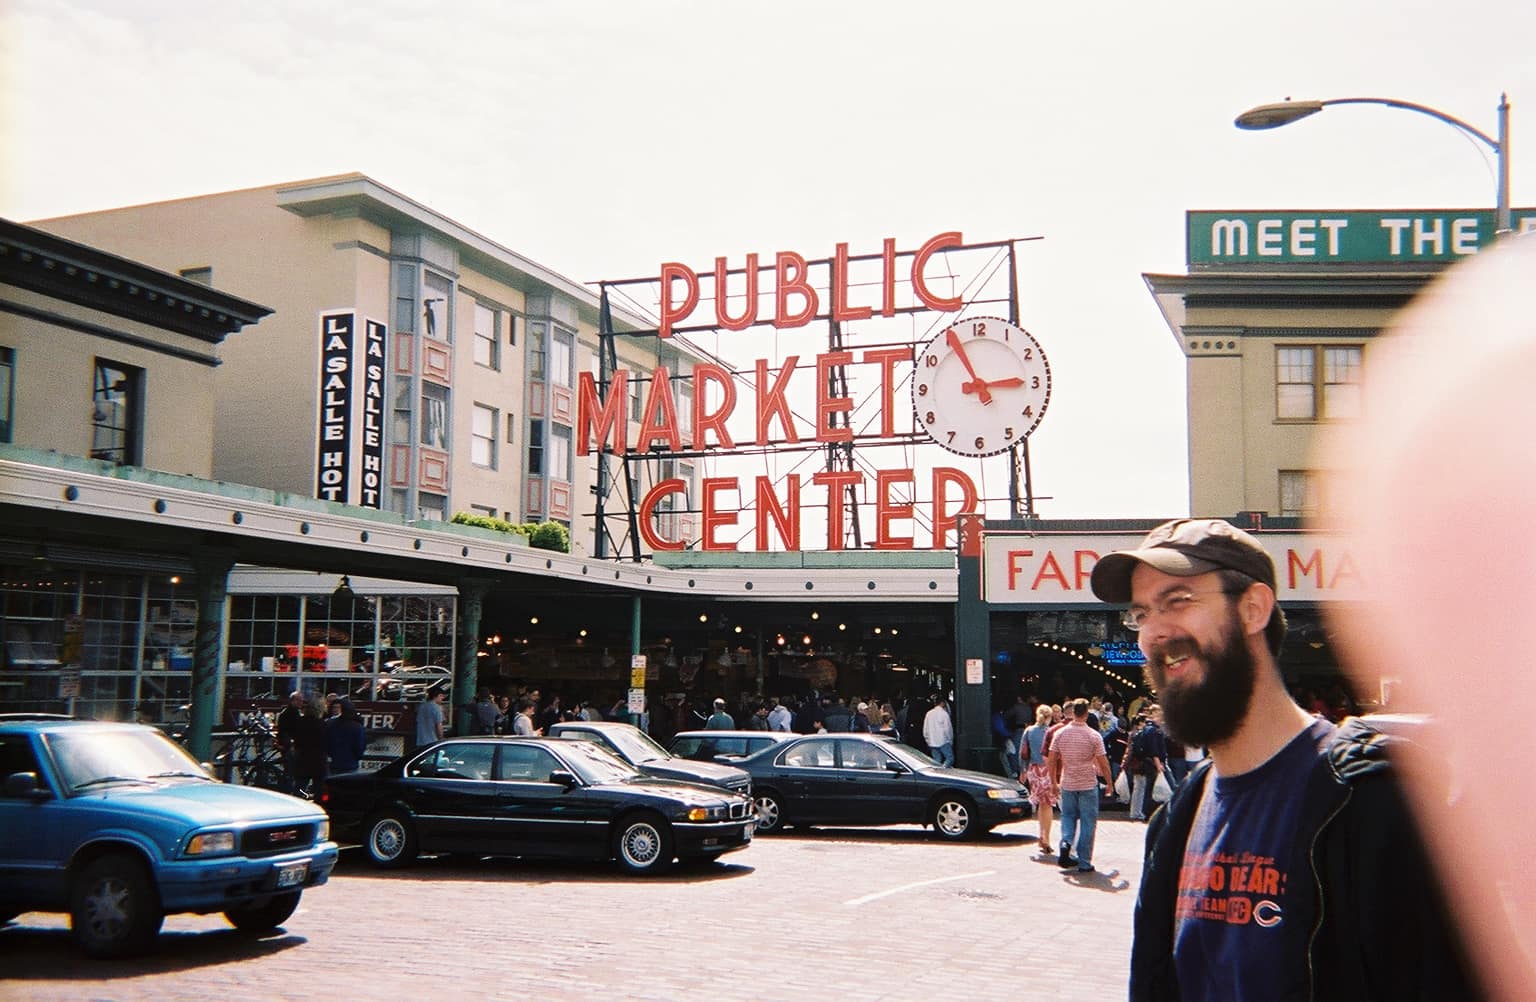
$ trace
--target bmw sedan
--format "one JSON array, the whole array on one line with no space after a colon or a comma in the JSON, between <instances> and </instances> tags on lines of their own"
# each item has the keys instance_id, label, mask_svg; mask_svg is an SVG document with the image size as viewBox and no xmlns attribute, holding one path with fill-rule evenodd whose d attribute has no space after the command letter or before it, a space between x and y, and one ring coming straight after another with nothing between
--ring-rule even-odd
<instances>
[{"instance_id":1,"label":"bmw sedan","mask_svg":"<svg viewBox=\"0 0 1536 1002\"><path fill-rule=\"evenodd\" d=\"M906 823L929 825L941 839L958 840L979 835L999 824L1022 819L1026 810L1022 787L1015 780L979 772L943 767L917 750L886 737L866 734L813 734L780 743L735 763L751 774L758 815L757 833L776 833L787 825L873 826Z\"/></svg>"},{"instance_id":2,"label":"bmw sedan","mask_svg":"<svg viewBox=\"0 0 1536 1002\"><path fill-rule=\"evenodd\" d=\"M664 869L675 859L709 859L748 846L754 831L753 804L746 795L645 776L590 741L487 737L445 740L395 760L375 772L356 772L331 778L324 801L338 839L361 843L369 860L379 868L409 864L419 853L460 853L488 856L553 857L616 861L630 873L647 873Z\"/></svg>"}]
</instances>

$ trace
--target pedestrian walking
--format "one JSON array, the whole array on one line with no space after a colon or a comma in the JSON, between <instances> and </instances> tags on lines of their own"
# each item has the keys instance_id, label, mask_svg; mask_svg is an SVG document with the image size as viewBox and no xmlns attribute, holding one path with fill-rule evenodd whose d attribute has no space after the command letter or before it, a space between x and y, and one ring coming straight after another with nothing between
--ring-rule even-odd
<instances>
[{"instance_id":1,"label":"pedestrian walking","mask_svg":"<svg viewBox=\"0 0 1536 1002\"><path fill-rule=\"evenodd\" d=\"M1058 864L1065 869L1075 865L1079 872L1094 872L1092 861L1100 799L1099 776L1107 783L1112 783L1112 776L1100 733L1088 724L1088 700L1080 698L1071 703L1072 719L1056 733L1051 746L1049 761L1053 784L1060 792L1062 820L1062 839L1058 854Z\"/></svg>"}]
</instances>

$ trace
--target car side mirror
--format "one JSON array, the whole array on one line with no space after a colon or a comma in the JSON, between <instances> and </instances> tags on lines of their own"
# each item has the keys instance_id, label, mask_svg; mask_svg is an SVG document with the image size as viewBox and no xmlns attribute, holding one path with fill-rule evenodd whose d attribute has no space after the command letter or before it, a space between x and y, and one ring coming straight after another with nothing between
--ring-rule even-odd
<instances>
[{"instance_id":1,"label":"car side mirror","mask_svg":"<svg viewBox=\"0 0 1536 1002\"><path fill-rule=\"evenodd\" d=\"M908 771L904 765L894 760L888 759L885 764L885 770L897 774L904 774Z\"/></svg>"},{"instance_id":2,"label":"car side mirror","mask_svg":"<svg viewBox=\"0 0 1536 1002\"><path fill-rule=\"evenodd\" d=\"M51 793L47 788L40 785L39 776L34 772L18 772L7 775L4 782L4 794L7 798L30 799L42 800L51 798Z\"/></svg>"},{"instance_id":3,"label":"car side mirror","mask_svg":"<svg viewBox=\"0 0 1536 1002\"><path fill-rule=\"evenodd\" d=\"M555 770L550 773L549 778L549 782L561 785L568 789L574 787L577 783L577 778L574 773L564 770Z\"/></svg>"}]
</instances>

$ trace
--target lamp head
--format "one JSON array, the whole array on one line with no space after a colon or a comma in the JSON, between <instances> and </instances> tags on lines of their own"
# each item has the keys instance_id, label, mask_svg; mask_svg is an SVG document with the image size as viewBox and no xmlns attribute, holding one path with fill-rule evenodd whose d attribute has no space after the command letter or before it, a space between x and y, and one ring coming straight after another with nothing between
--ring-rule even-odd
<instances>
[{"instance_id":1,"label":"lamp head","mask_svg":"<svg viewBox=\"0 0 1536 1002\"><path fill-rule=\"evenodd\" d=\"M1261 105L1245 111L1235 118L1234 123L1238 128L1250 130L1263 130L1281 127L1321 111L1324 106L1322 101L1288 101Z\"/></svg>"},{"instance_id":2,"label":"lamp head","mask_svg":"<svg viewBox=\"0 0 1536 1002\"><path fill-rule=\"evenodd\" d=\"M350 586L349 576L343 575L340 582L331 597L332 601L342 603L354 601L355 595Z\"/></svg>"}]
</instances>

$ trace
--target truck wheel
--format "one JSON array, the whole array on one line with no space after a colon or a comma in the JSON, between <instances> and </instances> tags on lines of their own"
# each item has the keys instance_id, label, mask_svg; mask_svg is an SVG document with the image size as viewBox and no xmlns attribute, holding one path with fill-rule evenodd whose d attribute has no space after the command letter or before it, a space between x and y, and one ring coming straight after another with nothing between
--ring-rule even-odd
<instances>
[{"instance_id":1,"label":"truck wheel","mask_svg":"<svg viewBox=\"0 0 1536 1002\"><path fill-rule=\"evenodd\" d=\"M283 924L295 911L301 898L301 892L296 891L275 895L264 901L229 909L224 912L225 917L235 928L245 932L266 932Z\"/></svg>"},{"instance_id":2,"label":"truck wheel","mask_svg":"<svg viewBox=\"0 0 1536 1002\"><path fill-rule=\"evenodd\" d=\"M159 933L164 917L157 894L143 865L136 859L120 854L101 856L86 866L74 881L71 894L71 926L78 943L88 955L100 958L118 957L145 950Z\"/></svg>"}]
</instances>

